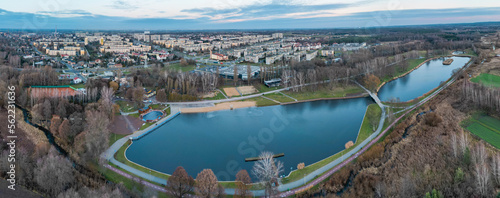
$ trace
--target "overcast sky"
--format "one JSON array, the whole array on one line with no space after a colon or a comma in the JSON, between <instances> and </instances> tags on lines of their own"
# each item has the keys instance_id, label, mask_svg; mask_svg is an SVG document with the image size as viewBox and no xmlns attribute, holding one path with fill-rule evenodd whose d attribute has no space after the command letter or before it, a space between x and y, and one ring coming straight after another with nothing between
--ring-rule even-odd
<instances>
[{"instance_id":1,"label":"overcast sky","mask_svg":"<svg viewBox=\"0 0 500 198\"><path fill-rule=\"evenodd\" d=\"M214 29L241 28L245 29L266 28L322 28L384 26L427 24L493 21L500 21L500 0L481 0L477 1L465 0L354 0L317 0L313 1L307 0L171 0L51 0L0 0L0 28L50 28L57 25L62 28L105 29Z\"/></svg>"}]
</instances>

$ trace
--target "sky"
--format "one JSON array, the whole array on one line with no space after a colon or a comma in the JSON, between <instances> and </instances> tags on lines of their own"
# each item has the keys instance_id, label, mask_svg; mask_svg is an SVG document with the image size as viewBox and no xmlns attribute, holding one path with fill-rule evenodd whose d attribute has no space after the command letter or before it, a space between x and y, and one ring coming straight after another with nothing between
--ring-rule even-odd
<instances>
[{"instance_id":1,"label":"sky","mask_svg":"<svg viewBox=\"0 0 500 198\"><path fill-rule=\"evenodd\" d=\"M354 28L409 25L459 23L500 21L500 0L482 0L478 1L464 0L329 0L182 0L87 0L83 1L67 0L0 0L0 28L27 29L52 29L56 26L60 29L99 29L122 30L193 30L216 29L286 29L309 28Z\"/></svg>"}]
</instances>

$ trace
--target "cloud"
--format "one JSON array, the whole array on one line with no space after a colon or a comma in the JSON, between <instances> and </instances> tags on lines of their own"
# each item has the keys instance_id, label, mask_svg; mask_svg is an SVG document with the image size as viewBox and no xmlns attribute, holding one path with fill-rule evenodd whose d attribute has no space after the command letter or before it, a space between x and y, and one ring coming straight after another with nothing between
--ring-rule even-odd
<instances>
[{"instance_id":1,"label":"cloud","mask_svg":"<svg viewBox=\"0 0 500 198\"><path fill-rule=\"evenodd\" d=\"M492 21L499 21L500 17L500 8L472 8L468 9L460 8L458 9L424 9L389 11L361 12L348 15L323 17L297 18L290 17L286 18L246 20L232 19L231 22L220 20L212 20L208 18L186 19L158 18L143 18L115 17L99 15L91 15L84 11L74 11L81 16L75 17L56 17L52 15L44 14L36 14L21 12L12 12L0 9L0 18L0 28L19 29L53 29L56 25L59 29L100 30L193 30L230 29L290 29L313 28L368 28L376 26L394 26L411 25L432 24L465 23ZM59 13L65 13L68 11L63 11ZM493 25L499 26L499 23Z\"/></svg>"},{"instance_id":2,"label":"cloud","mask_svg":"<svg viewBox=\"0 0 500 198\"><path fill-rule=\"evenodd\" d=\"M130 10L137 9L138 7L131 4L125 0L116 0L109 6L112 8L122 10Z\"/></svg>"},{"instance_id":3,"label":"cloud","mask_svg":"<svg viewBox=\"0 0 500 198\"><path fill-rule=\"evenodd\" d=\"M35 14L44 15L46 15L54 17L76 17L89 16L93 16L93 14L89 12L82 10L63 10L59 11L40 11Z\"/></svg>"},{"instance_id":4,"label":"cloud","mask_svg":"<svg viewBox=\"0 0 500 198\"><path fill-rule=\"evenodd\" d=\"M350 7L360 3L359 2L346 4L346 3L325 4L319 5L314 5L294 4L289 1L279 0L274 0L267 3L257 3L250 5L234 8L223 8L219 9L210 7L204 8L199 8L180 10L183 12L193 14L198 14L203 17L207 17L213 20L220 20L224 19L231 20L249 20L267 18L280 18L292 16L309 15L316 13Z\"/></svg>"}]
</instances>

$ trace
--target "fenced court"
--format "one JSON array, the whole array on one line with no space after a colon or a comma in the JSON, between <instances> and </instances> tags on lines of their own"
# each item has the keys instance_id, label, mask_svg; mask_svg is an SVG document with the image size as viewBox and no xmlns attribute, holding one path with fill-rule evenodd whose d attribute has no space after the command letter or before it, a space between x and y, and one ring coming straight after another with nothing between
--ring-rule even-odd
<instances>
[{"instance_id":1,"label":"fenced court","mask_svg":"<svg viewBox=\"0 0 500 198\"><path fill-rule=\"evenodd\" d=\"M247 95L255 93L259 92L258 91L254 86L240 86L242 87L237 87L238 91L243 95Z\"/></svg>"},{"instance_id":2,"label":"fenced court","mask_svg":"<svg viewBox=\"0 0 500 198\"><path fill-rule=\"evenodd\" d=\"M228 88L223 88L224 91L228 97L236 96L240 96L240 94L236 88L234 87L230 87Z\"/></svg>"}]
</instances>

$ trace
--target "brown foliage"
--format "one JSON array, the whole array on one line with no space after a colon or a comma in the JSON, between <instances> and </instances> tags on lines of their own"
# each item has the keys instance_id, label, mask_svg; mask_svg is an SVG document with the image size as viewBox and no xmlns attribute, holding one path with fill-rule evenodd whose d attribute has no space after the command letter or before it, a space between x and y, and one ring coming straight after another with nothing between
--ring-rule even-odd
<instances>
[{"instance_id":1,"label":"brown foliage","mask_svg":"<svg viewBox=\"0 0 500 198\"><path fill-rule=\"evenodd\" d=\"M425 118L425 122L427 125L435 127L436 126L440 123L442 122L442 118L436 113L435 112L431 112L426 114L424 120Z\"/></svg>"},{"instance_id":2,"label":"brown foliage","mask_svg":"<svg viewBox=\"0 0 500 198\"><path fill-rule=\"evenodd\" d=\"M113 91L115 91L116 93L117 89L118 91L119 85L118 83L114 81L110 81L109 83L109 87L113 89Z\"/></svg>"},{"instance_id":3,"label":"brown foliage","mask_svg":"<svg viewBox=\"0 0 500 198\"><path fill-rule=\"evenodd\" d=\"M218 194L218 188L219 188L217 179L215 175L211 169L204 169L197 175L196 180L196 192L200 197L204 197L208 198L219 195Z\"/></svg>"},{"instance_id":4,"label":"brown foliage","mask_svg":"<svg viewBox=\"0 0 500 198\"><path fill-rule=\"evenodd\" d=\"M172 176L168 178L167 186L166 187L170 192L172 196L181 198L185 195L190 193L193 191L193 187L195 182L193 178L187 174L187 173L183 167L180 166L176 168L176 169L172 175Z\"/></svg>"},{"instance_id":5,"label":"brown foliage","mask_svg":"<svg viewBox=\"0 0 500 198\"><path fill-rule=\"evenodd\" d=\"M159 89L156 94L156 100L160 102L166 102L167 100L167 96L165 90L166 89Z\"/></svg>"},{"instance_id":6,"label":"brown foliage","mask_svg":"<svg viewBox=\"0 0 500 198\"><path fill-rule=\"evenodd\" d=\"M364 83L367 89L371 90L375 90L380 83L381 83L379 78L376 76L372 74L368 74L370 75L365 76L364 81Z\"/></svg>"},{"instance_id":7,"label":"brown foliage","mask_svg":"<svg viewBox=\"0 0 500 198\"><path fill-rule=\"evenodd\" d=\"M58 131L58 136L62 139L68 141L68 139L70 135L70 124L69 120L65 119L60 125Z\"/></svg>"},{"instance_id":8,"label":"brown foliage","mask_svg":"<svg viewBox=\"0 0 500 198\"><path fill-rule=\"evenodd\" d=\"M247 171L243 169L239 171L236 176L236 181L237 189L236 187L235 197L241 198L252 197L252 193L249 190L249 184L251 183L251 179Z\"/></svg>"},{"instance_id":9,"label":"brown foliage","mask_svg":"<svg viewBox=\"0 0 500 198\"><path fill-rule=\"evenodd\" d=\"M53 116L51 120L50 129L51 133L58 136L59 135L58 132L59 127L62 122L62 121L59 116Z\"/></svg>"}]
</instances>

